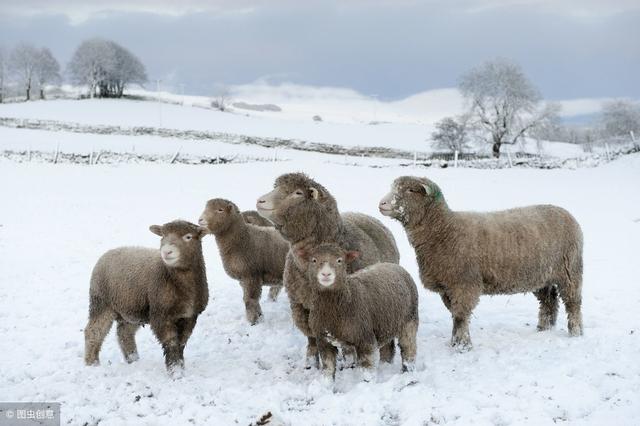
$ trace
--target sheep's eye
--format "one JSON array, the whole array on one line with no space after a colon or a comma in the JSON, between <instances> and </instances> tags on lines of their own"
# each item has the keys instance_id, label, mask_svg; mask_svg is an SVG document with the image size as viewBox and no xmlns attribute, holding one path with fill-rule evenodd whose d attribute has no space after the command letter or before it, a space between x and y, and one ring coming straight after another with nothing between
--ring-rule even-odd
<instances>
[{"instance_id":1,"label":"sheep's eye","mask_svg":"<svg viewBox=\"0 0 640 426\"><path fill-rule=\"evenodd\" d=\"M416 193L417 191L414 189L408 189L408 192L412 193Z\"/></svg>"},{"instance_id":2,"label":"sheep's eye","mask_svg":"<svg viewBox=\"0 0 640 426\"><path fill-rule=\"evenodd\" d=\"M185 241L189 241L192 240L193 237L192 234L187 234L183 236L183 238Z\"/></svg>"},{"instance_id":3,"label":"sheep's eye","mask_svg":"<svg viewBox=\"0 0 640 426\"><path fill-rule=\"evenodd\" d=\"M312 263L315 263L313 264L317 263L317 259L316 258L313 258L311 259Z\"/></svg>"},{"instance_id":4,"label":"sheep's eye","mask_svg":"<svg viewBox=\"0 0 640 426\"><path fill-rule=\"evenodd\" d=\"M300 190L296 190L295 193L295 195L302 196L303 194L304 193Z\"/></svg>"},{"instance_id":5,"label":"sheep's eye","mask_svg":"<svg viewBox=\"0 0 640 426\"><path fill-rule=\"evenodd\" d=\"M220 208L216 211L218 211L220 213L224 212L224 209Z\"/></svg>"},{"instance_id":6,"label":"sheep's eye","mask_svg":"<svg viewBox=\"0 0 640 426\"><path fill-rule=\"evenodd\" d=\"M338 264L341 264L342 262L342 258L338 258L337 261Z\"/></svg>"}]
</instances>

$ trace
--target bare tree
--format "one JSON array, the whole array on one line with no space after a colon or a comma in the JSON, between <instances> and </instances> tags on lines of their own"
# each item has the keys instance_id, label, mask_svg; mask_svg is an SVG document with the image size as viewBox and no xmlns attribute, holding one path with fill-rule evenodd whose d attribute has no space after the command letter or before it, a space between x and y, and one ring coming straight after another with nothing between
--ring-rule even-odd
<instances>
[{"instance_id":1,"label":"bare tree","mask_svg":"<svg viewBox=\"0 0 640 426\"><path fill-rule=\"evenodd\" d=\"M136 83L141 84L147 81L146 71L142 63L128 50L114 42L106 40L95 38L83 42L76 50L68 66L68 70L74 83L88 85L90 96L111 97L121 97L127 85Z\"/></svg>"},{"instance_id":2,"label":"bare tree","mask_svg":"<svg viewBox=\"0 0 640 426\"><path fill-rule=\"evenodd\" d=\"M230 92L227 86L222 85L218 85L215 89L213 99L211 102L211 106L216 109L223 112L228 110L231 99Z\"/></svg>"},{"instance_id":3,"label":"bare tree","mask_svg":"<svg viewBox=\"0 0 640 426\"><path fill-rule=\"evenodd\" d=\"M463 75L459 85L460 91L469 103L469 114L473 119L476 125L488 133L487 142L491 143L493 156L499 159L501 146L505 144L514 144L530 130L557 114L559 106L554 104L549 104L540 109L541 95L526 77L518 65L504 59L499 59L487 62Z\"/></svg>"},{"instance_id":4,"label":"bare tree","mask_svg":"<svg viewBox=\"0 0 640 426\"><path fill-rule=\"evenodd\" d=\"M445 117L434 125L436 129L431 135L432 140L434 141L436 148L448 150L452 152L463 152L469 149L469 140L468 136L469 131L468 120L468 116L455 117Z\"/></svg>"},{"instance_id":5,"label":"bare tree","mask_svg":"<svg viewBox=\"0 0 640 426\"><path fill-rule=\"evenodd\" d=\"M48 84L59 81L61 79L60 74L60 67L58 62L54 57L48 48L42 48L39 52L38 60L36 63L35 74L39 87L41 100L45 98L44 91L45 85Z\"/></svg>"},{"instance_id":6,"label":"bare tree","mask_svg":"<svg viewBox=\"0 0 640 426\"><path fill-rule=\"evenodd\" d=\"M629 136L632 131L636 135L640 135L640 105L634 103L628 100L619 99L604 104L601 120L603 128L603 132L605 136L612 137Z\"/></svg>"},{"instance_id":7,"label":"bare tree","mask_svg":"<svg viewBox=\"0 0 640 426\"><path fill-rule=\"evenodd\" d=\"M36 68L39 60L40 54L39 50L30 44L24 43L19 43L11 52L9 60L9 68L11 72L22 87L25 92L27 102L31 99L30 95L34 79Z\"/></svg>"}]
</instances>

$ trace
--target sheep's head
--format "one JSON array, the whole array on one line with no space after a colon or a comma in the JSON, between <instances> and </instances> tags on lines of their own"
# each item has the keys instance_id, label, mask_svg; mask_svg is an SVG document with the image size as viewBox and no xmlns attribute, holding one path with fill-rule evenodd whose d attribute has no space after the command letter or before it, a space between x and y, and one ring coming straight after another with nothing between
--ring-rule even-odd
<instances>
[{"instance_id":1,"label":"sheep's head","mask_svg":"<svg viewBox=\"0 0 640 426\"><path fill-rule=\"evenodd\" d=\"M223 199L210 199L206 204L205 208L198 221L199 225L207 229L209 233L216 235L225 232L233 222L240 219L240 213L238 208L233 202Z\"/></svg>"},{"instance_id":2,"label":"sheep's head","mask_svg":"<svg viewBox=\"0 0 640 426\"><path fill-rule=\"evenodd\" d=\"M310 250L302 249L297 250L296 255L305 260L307 264L307 271L310 282L314 283L319 290L323 291L340 289L343 284L348 273L348 264L360 256L358 251L347 251L335 244L323 244Z\"/></svg>"},{"instance_id":3,"label":"sheep's head","mask_svg":"<svg viewBox=\"0 0 640 426\"><path fill-rule=\"evenodd\" d=\"M261 216L257 211L253 210L249 210L247 211L243 211L241 214L243 218L246 223L258 226L262 226L273 227L273 223L272 223L267 219Z\"/></svg>"},{"instance_id":4,"label":"sheep's head","mask_svg":"<svg viewBox=\"0 0 640 426\"><path fill-rule=\"evenodd\" d=\"M334 217L339 221L339 216L335 200L324 187L302 173L290 173L282 175L276 179L273 190L259 198L256 205L258 213L272 222L287 236L293 239L307 237L324 217Z\"/></svg>"},{"instance_id":5,"label":"sheep's head","mask_svg":"<svg viewBox=\"0 0 640 426\"><path fill-rule=\"evenodd\" d=\"M201 258L202 254L201 237L207 233L206 229L186 221L176 220L162 225L153 225L149 227L150 231L157 235L162 237L161 241L160 254L163 261L168 267L176 268L180 269L189 267L195 259Z\"/></svg>"},{"instance_id":6,"label":"sheep's head","mask_svg":"<svg viewBox=\"0 0 640 426\"><path fill-rule=\"evenodd\" d=\"M387 195L383 197L379 204L379 209L382 214L398 220L402 223L406 225L419 222L427 209L437 206L446 205L440 188L433 182L425 178L406 176L397 178L393 183L391 190Z\"/></svg>"}]
</instances>

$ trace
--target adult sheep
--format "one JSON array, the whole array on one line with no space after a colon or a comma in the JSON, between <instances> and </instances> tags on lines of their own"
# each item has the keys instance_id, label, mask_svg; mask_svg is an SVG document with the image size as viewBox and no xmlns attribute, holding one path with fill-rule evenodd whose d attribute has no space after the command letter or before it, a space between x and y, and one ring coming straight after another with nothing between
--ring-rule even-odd
<instances>
[{"instance_id":1,"label":"adult sheep","mask_svg":"<svg viewBox=\"0 0 640 426\"><path fill-rule=\"evenodd\" d=\"M410 243L415 249L422 283L428 289L438 293L453 318L452 346L462 349L470 348L469 318L481 295L511 294L533 292L540 301L538 330L546 330L555 325L558 308L558 292L564 303L568 318L568 331L571 336L582 336L581 297L583 262L582 257L583 239L580 227L572 215L562 208L550 205L539 205L487 213L461 212L452 211L448 206L439 187L429 179L405 176L394 180L391 192L380 201L379 207L381 214L397 219L404 227Z\"/></svg>"},{"instance_id":2,"label":"adult sheep","mask_svg":"<svg viewBox=\"0 0 640 426\"><path fill-rule=\"evenodd\" d=\"M381 222L367 215L356 213L339 214L336 201L326 188L302 173L291 173L282 175L276 179L273 190L259 198L257 202L257 211L273 223L275 227L290 244L290 249L287 257L283 279L289 297L293 318L296 325L308 338L307 355L307 366L319 366L316 332L309 327L309 313L312 308L312 291L313 285L308 278L306 261L295 254L301 250L309 250L323 243L337 243L343 250L360 252L360 257L349 264L348 274L378 262L399 263L399 253L393 235Z\"/></svg>"}]
</instances>

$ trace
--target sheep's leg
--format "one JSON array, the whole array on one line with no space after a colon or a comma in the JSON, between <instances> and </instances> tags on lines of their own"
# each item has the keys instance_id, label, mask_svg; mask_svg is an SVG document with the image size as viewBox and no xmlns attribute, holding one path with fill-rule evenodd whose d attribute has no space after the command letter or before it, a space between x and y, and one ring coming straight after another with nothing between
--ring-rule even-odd
<instances>
[{"instance_id":1,"label":"sheep's leg","mask_svg":"<svg viewBox=\"0 0 640 426\"><path fill-rule=\"evenodd\" d=\"M539 318L537 328L538 331L550 330L556 323L558 308L558 293L556 287L551 284L534 292L540 304L539 309Z\"/></svg>"},{"instance_id":2,"label":"sheep's leg","mask_svg":"<svg viewBox=\"0 0 640 426\"><path fill-rule=\"evenodd\" d=\"M341 369L354 368L356 365L357 361L356 348L350 345L341 345L342 360L342 364Z\"/></svg>"},{"instance_id":3,"label":"sheep's leg","mask_svg":"<svg viewBox=\"0 0 640 426\"><path fill-rule=\"evenodd\" d=\"M322 362L322 371L324 375L333 379L335 378L336 364L337 348L324 338L322 337L317 337L316 339L317 345L320 355Z\"/></svg>"},{"instance_id":4,"label":"sheep's leg","mask_svg":"<svg viewBox=\"0 0 640 426\"><path fill-rule=\"evenodd\" d=\"M197 316L192 317L179 319L177 323L178 339L180 347L180 353L182 358L184 358L184 349L192 333L197 321Z\"/></svg>"},{"instance_id":5,"label":"sheep's leg","mask_svg":"<svg viewBox=\"0 0 640 426\"><path fill-rule=\"evenodd\" d=\"M573 282L568 280L564 283L558 285L560 296L564 303L568 321L568 329L569 335L573 337L583 335L583 327L581 311L581 288L582 282L581 275L575 278L577 282Z\"/></svg>"},{"instance_id":6,"label":"sheep's leg","mask_svg":"<svg viewBox=\"0 0 640 426\"><path fill-rule=\"evenodd\" d=\"M290 304L293 320L297 327L308 337L308 341L306 353L305 366L306 369L314 368L319 368L319 358L317 342L314 334L310 328L309 323L309 310L305 309L303 305L298 303L294 303L290 298Z\"/></svg>"},{"instance_id":7,"label":"sheep's leg","mask_svg":"<svg viewBox=\"0 0 640 426\"><path fill-rule=\"evenodd\" d=\"M415 370L415 363L417 348L417 340L418 320L412 320L403 325L398 339L398 343L401 349L402 367L402 372L411 372Z\"/></svg>"},{"instance_id":8,"label":"sheep's leg","mask_svg":"<svg viewBox=\"0 0 640 426\"><path fill-rule=\"evenodd\" d=\"M379 350L380 358L380 362L392 363L394 358L396 348L395 345L395 339L393 339L385 345L380 347Z\"/></svg>"},{"instance_id":9,"label":"sheep's leg","mask_svg":"<svg viewBox=\"0 0 640 426\"><path fill-rule=\"evenodd\" d=\"M178 329L177 322L161 319L151 321L151 327L154 333L161 344L163 349L165 360L165 364L167 369L170 374L174 374L178 368L184 368L184 363L180 347L180 343L178 337Z\"/></svg>"},{"instance_id":10,"label":"sheep's leg","mask_svg":"<svg viewBox=\"0 0 640 426\"><path fill-rule=\"evenodd\" d=\"M277 300L279 294L282 289L282 285L274 285L270 287L268 295L269 299L274 302Z\"/></svg>"},{"instance_id":11,"label":"sheep's leg","mask_svg":"<svg viewBox=\"0 0 640 426\"><path fill-rule=\"evenodd\" d=\"M141 325L129 323L123 320L119 320L117 326L117 335L120 348L127 363L131 363L139 359L135 339L135 334Z\"/></svg>"},{"instance_id":12,"label":"sheep's leg","mask_svg":"<svg viewBox=\"0 0 640 426\"><path fill-rule=\"evenodd\" d=\"M375 380L375 371L374 350L375 344L371 343L366 343L356 346L357 357L358 359L358 364L362 371L363 380L367 382L371 382Z\"/></svg>"},{"instance_id":13,"label":"sheep's leg","mask_svg":"<svg viewBox=\"0 0 640 426\"><path fill-rule=\"evenodd\" d=\"M241 285L243 289L243 299L245 304L246 316L247 319L251 325L255 325L260 319L262 315L261 307L259 302L262 290L262 283L255 279L241 280Z\"/></svg>"},{"instance_id":14,"label":"sheep's leg","mask_svg":"<svg viewBox=\"0 0 640 426\"><path fill-rule=\"evenodd\" d=\"M92 312L84 331L85 337L85 365L95 365L99 364L99 354L102 344L112 325L114 320L116 319L116 314L108 308L98 313Z\"/></svg>"},{"instance_id":15,"label":"sheep's leg","mask_svg":"<svg viewBox=\"0 0 640 426\"><path fill-rule=\"evenodd\" d=\"M470 350L472 346L469 330L469 319L472 312L479 300L480 291L469 286L461 286L457 288L460 294L452 295L448 295L450 302L450 309L453 319L453 325L451 345L458 351L462 352Z\"/></svg>"}]
</instances>

